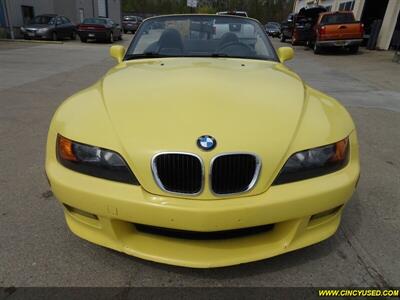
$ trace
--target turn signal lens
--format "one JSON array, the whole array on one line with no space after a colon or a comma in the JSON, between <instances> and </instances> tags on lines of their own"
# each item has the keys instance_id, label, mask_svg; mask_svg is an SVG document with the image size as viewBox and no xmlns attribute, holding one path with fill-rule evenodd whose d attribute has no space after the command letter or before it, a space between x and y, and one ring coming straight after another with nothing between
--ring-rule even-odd
<instances>
[{"instance_id":1,"label":"turn signal lens","mask_svg":"<svg viewBox=\"0 0 400 300\"><path fill-rule=\"evenodd\" d=\"M78 161L78 160L74 153L73 148L73 142L59 135L57 139L58 147L58 153L60 157L61 158L65 160L72 161Z\"/></svg>"},{"instance_id":2,"label":"turn signal lens","mask_svg":"<svg viewBox=\"0 0 400 300\"><path fill-rule=\"evenodd\" d=\"M335 152L334 156L330 159L331 162L335 162L342 161L346 158L349 140L347 138L343 140L336 143Z\"/></svg>"}]
</instances>

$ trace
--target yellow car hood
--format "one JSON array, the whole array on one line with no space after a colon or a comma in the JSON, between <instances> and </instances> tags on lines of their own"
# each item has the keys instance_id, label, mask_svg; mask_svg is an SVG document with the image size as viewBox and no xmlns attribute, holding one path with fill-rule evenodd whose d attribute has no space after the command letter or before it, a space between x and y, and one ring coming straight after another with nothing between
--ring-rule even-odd
<instances>
[{"instance_id":1,"label":"yellow car hood","mask_svg":"<svg viewBox=\"0 0 400 300\"><path fill-rule=\"evenodd\" d=\"M305 94L304 84L298 76L279 63L264 61L217 58L169 58L157 60L140 60L123 63L112 69L102 81L103 100L111 122L121 144L126 159L131 166L143 187L150 192L157 194L166 194L157 187L151 173L150 162L153 155L165 151L178 151L196 153L203 158L207 174L209 170L209 162L215 155L225 152L249 152L258 154L262 160L261 178L255 188L245 195L261 193L266 190L281 166L298 127L303 110ZM212 135L217 141L217 148L210 152L203 152L196 145L197 138L203 135ZM215 198L206 187L198 199L210 199Z\"/></svg>"}]
</instances>

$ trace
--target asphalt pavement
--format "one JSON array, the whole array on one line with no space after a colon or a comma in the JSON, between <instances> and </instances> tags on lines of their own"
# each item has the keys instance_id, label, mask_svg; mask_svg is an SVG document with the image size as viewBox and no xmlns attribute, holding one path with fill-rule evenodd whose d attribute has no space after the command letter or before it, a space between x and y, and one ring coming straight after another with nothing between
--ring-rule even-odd
<instances>
[{"instance_id":1,"label":"asphalt pavement","mask_svg":"<svg viewBox=\"0 0 400 300\"><path fill-rule=\"evenodd\" d=\"M0 42L0 281L0 286L233 286L340 286L390 287L400 286L400 249L399 244L400 216L400 65L391 62L391 53L362 50L358 55L332 53L316 56L310 51L301 46L296 47L296 58L287 64L301 75L306 82L339 99L349 110L357 125L361 149L362 176L358 189L345 211L340 229L332 238L313 246L267 260L225 268L200 270L163 265L128 256L87 242L75 236L68 230L64 220L62 209L50 191L44 175L44 161L47 130L53 113L65 98L97 81L115 62L108 56L109 44L82 44L77 41L68 41L62 44ZM129 45L130 35L126 35L122 45ZM274 40L275 46L283 46Z\"/></svg>"}]
</instances>

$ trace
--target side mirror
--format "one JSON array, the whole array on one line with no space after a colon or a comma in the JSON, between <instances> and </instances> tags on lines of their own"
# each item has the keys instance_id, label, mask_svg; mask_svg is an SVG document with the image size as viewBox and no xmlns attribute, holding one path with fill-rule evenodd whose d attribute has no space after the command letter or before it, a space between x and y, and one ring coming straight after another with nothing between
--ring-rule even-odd
<instances>
[{"instance_id":1,"label":"side mirror","mask_svg":"<svg viewBox=\"0 0 400 300\"><path fill-rule=\"evenodd\" d=\"M281 64L282 63L289 60L293 59L294 55L294 51L293 48L289 47L280 47L277 52L278 52L278 56L280 60Z\"/></svg>"},{"instance_id":2,"label":"side mirror","mask_svg":"<svg viewBox=\"0 0 400 300\"><path fill-rule=\"evenodd\" d=\"M125 53L125 48L123 46L119 45L115 45L110 47L110 53L111 57L112 57L116 59L118 63L121 63Z\"/></svg>"}]
</instances>

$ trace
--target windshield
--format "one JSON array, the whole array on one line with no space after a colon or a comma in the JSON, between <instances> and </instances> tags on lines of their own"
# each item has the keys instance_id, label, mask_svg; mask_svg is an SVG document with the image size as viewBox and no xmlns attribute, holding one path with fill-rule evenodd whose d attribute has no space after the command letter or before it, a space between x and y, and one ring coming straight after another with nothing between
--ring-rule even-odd
<instances>
[{"instance_id":1,"label":"windshield","mask_svg":"<svg viewBox=\"0 0 400 300\"><path fill-rule=\"evenodd\" d=\"M279 27L275 24L266 24L266 28L271 29L279 29Z\"/></svg>"},{"instance_id":2,"label":"windshield","mask_svg":"<svg viewBox=\"0 0 400 300\"><path fill-rule=\"evenodd\" d=\"M126 60L138 58L161 57L225 57L272 60L277 60L275 52L264 31L260 24L252 19L236 17L220 16L175 16L159 17L145 20L132 42L125 57Z\"/></svg>"},{"instance_id":3,"label":"windshield","mask_svg":"<svg viewBox=\"0 0 400 300\"><path fill-rule=\"evenodd\" d=\"M30 24L41 24L50 25L54 24L54 19L56 18L49 16L38 16L34 18L30 21Z\"/></svg>"},{"instance_id":4,"label":"windshield","mask_svg":"<svg viewBox=\"0 0 400 300\"><path fill-rule=\"evenodd\" d=\"M106 24L107 22L107 20L106 19L94 18L88 18L83 21L83 24Z\"/></svg>"}]
</instances>

